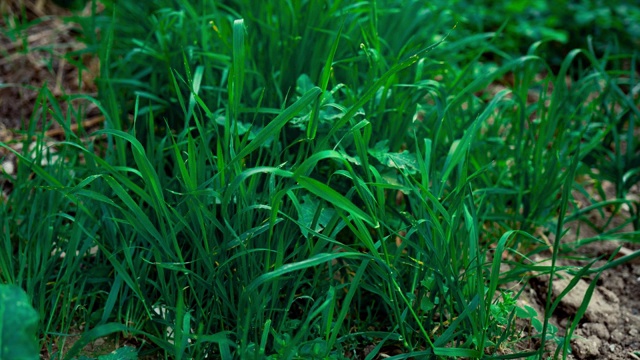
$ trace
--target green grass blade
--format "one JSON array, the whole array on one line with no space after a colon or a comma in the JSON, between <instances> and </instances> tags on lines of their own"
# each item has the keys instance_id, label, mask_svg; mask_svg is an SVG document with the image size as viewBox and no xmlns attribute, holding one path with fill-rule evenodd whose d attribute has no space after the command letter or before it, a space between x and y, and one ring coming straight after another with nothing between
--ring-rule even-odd
<instances>
[{"instance_id":1,"label":"green grass blade","mask_svg":"<svg viewBox=\"0 0 640 360\"><path fill-rule=\"evenodd\" d=\"M235 163L260 147L271 137L277 138L277 134L284 125L305 108L318 98L321 91L318 87L314 87L306 93L299 99L275 118L257 134L254 139L244 146L230 162L229 165Z\"/></svg>"}]
</instances>

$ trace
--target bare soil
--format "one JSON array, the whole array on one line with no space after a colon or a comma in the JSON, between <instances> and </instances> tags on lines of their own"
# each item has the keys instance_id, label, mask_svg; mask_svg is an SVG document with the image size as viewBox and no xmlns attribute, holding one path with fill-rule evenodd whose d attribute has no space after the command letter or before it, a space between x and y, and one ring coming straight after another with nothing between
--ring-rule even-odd
<instances>
[{"instance_id":1,"label":"bare soil","mask_svg":"<svg viewBox=\"0 0 640 360\"><path fill-rule=\"evenodd\" d=\"M635 259L604 271L595 281L595 275L591 275L579 280L573 289L560 300L559 304L550 322L559 328L559 336L565 336L580 308L592 282L596 281L591 299L571 341L571 351L567 359L640 359L640 256ZM615 230L608 240L595 241L579 247L558 261L557 266L562 267L583 266L593 259L603 257L590 268L596 269L606 264L608 260L631 254L640 248L640 244L637 238L632 241L624 241L615 237L616 233L622 234L637 231L631 221L638 210L638 185L635 185L626 198L636 203L632 207L606 208L601 213L597 210L590 211L584 219L567 224L568 232L561 240L562 244L573 246L578 242L597 237L611 230ZM549 277L539 276L530 281L531 288L518 300L523 304L531 306L540 314L544 314L544 306L549 284ZM569 285L574 276L565 271L560 271L552 283L552 297L555 301ZM592 204L583 194L573 192L574 199L581 209ZM604 183L602 187L608 199L615 198L614 184ZM534 260L542 265L549 265L550 260L540 257ZM552 353L557 348L551 340L546 347ZM607 200L595 196L594 201ZM553 235L549 235L550 240L553 244Z\"/></svg>"},{"instance_id":2,"label":"bare soil","mask_svg":"<svg viewBox=\"0 0 640 360\"><path fill-rule=\"evenodd\" d=\"M33 111L42 88L47 88L56 100L63 100L66 96L74 94L96 94L96 87L93 80L99 71L99 63L96 57L84 52L85 45L75 38L79 30L78 25L70 22L65 22L64 17L73 14L54 5L49 1L36 1L2 0L0 4L0 10L3 15L0 19L0 85L0 129L8 130L27 129L33 120L39 129L59 126L45 114L34 114ZM60 101L62 111L66 113L66 101Z\"/></svg>"},{"instance_id":3,"label":"bare soil","mask_svg":"<svg viewBox=\"0 0 640 360\"><path fill-rule=\"evenodd\" d=\"M25 146L24 140L31 134L43 135L48 144L65 137L60 121L67 121L73 131L98 126L103 120L94 104L83 100L67 101L68 97L77 94L97 95L97 90L94 80L99 74L99 59L86 51L84 44L75 38L79 33L78 25L66 20L72 13L54 5L50 0L0 0L0 142L7 144L16 151L21 151ZM3 174L14 175L17 165L16 155L0 146L0 201L11 190L12 184ZM35 143L26 144L30 149ZM58 108L51 106L53 100Z\"/></svg>"}]
</instances>

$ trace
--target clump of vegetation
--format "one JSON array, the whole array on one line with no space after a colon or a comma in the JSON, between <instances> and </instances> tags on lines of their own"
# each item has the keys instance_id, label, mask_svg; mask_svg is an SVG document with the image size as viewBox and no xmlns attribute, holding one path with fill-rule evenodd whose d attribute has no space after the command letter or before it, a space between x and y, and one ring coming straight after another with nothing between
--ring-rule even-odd
<instances>
[{"instance_id":1,"label":"clump of vegetation","mask_svg":"<svg viewBox=\"0 0 640 360\"><path fill-rule=\"evenodd\" d=\"M603 54L593 48L567 49L559 64L539 55L542 42L529 42L523 54L520 17L495 33L468 26L477 15L493 27L502 18L487 11L463 13L464 22L443 5L426 5L420 1L211 2L212 1L105 1L105 11L76 21L101 62L98 97L68 96L69 107L78 99L92 101L105 117L104 128L90 134L74 133L66 116L46 88L41 91L34 117L46 115L68 130L56 147L55 162L44 140L34 129L23 139L38 138L37 147L23 146L10 195L0 205L3 251L0 255L0 279L26 289L40 317L40 339L52 354L52 336L80 328L89 329L64 358L77 356L86 342L109 335L137 340L139 357L159 354L172 358L370 359L397 351L399 358L432 356L477 358L510 350L518 357L542 356L545 342L567 343L548 322L554 307L549 294L544 314L516 302L529 277L556 272L565 222L580 217L570 197L580 175L615 182L620 200L638 180L638 150L634 132L639 113L631 94L637 54ZM565 40L560 24L543 15L526 24L556 40ZM535 264L535 254L548 253L553 265ZM515 326L517 319L533 324L529 334ZM547 243L535 233L541 229L556 236ZM519 282L515 294L506 290L514 281Z\"/></svg>"}]
</instances>

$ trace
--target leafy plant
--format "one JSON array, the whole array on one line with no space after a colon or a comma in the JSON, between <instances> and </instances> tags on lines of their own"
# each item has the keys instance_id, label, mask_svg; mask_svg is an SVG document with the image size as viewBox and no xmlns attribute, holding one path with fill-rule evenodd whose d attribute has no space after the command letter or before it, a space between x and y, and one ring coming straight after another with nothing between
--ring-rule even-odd
<instances>
[{"instance_id":1,"label":"leafy plant","mask_svg":"<svg viewBox=\"0 0 640 360\"><path fill-rule=\"evenodd\" d=\"M25 139L35 139L35 147L0 144L20 159L10 195L0 205L3 250L0 254L0 279L27 288L42 319L39 336L50 351L50 337L84 326L84 335L63 357L76 357L86 343L110 333L145 339L138 353L175 358L374 358L395 350L406 357L478 358L516 340L513 319L529 319L541 342L552 339L561 348L567 344L549 320L558 301L550 298L542 322L531 308L517 308L514 295L503 292L506 284L537 273L553 274L557 266L531 265L530 256L550 251L554 263L567 247L559 243L566 222L581 218L583 211L566 214L577 176L614 162L618 171L612 178L624 193L636 175L631 167L636 146L629 129L637 122L637 112L626 92L635 75L618 60L627 57L567 48L559 63L546 58L540 41L517 54L509 47L525 42L509 24L500 33L471 33L467 22L456 23L452 10L419 1L194 2L161 0L153 2L105 1L106 11L83 22L83 35L98 48L101 65L98 100L85 95L69 95L67 107L81 115L74 102L91 101L102 113L106 124L89 139L70 131L71 118L47 88L40 90L33 120L54 121L67 130L65 139L51 146L34 127L25 130ZM538 31L552 5L542 3L531 28ZM540 228L556 230L556 243L550 244L533 235ZM490 11L476 13L468 9L460 15L486 17L489 31L498 25ZM42 165L50 147L57 149L57 161ZM518 352L522 356L543 356L543 348ZM516 2L507 6L515 18L522 2ZM547 33L561 38L551 18ZM621 149L602 149L603 141ZM499 290L505 295L497 303L493 297ZM117 356L135 356L130 349Z\"/></svg>"},{"instance_id":2,"label":"leafy plant","mask_svg":"<svg viewBox=\"0 0 640 360\"><path fill-rule=\"evenodd\" d=\"M134 348L126 346L115 350L110 353L106 355L101 355L94 359L90 357L84 356L80 356L74 360L138 360L137 352Z\"/></svg>"},{"instance_id":3,"label":"leafy plant","mask_svg":"<svg viewBox=\"0 0 640 360\"><path fill-rule=\"evenodd\" d=\"M31 301L25 291L19 287L14 285L10 285L0 284L0 358L5 359L26 360L39 359L39 350L37 338L37 333L39 322L39 316L35 309L30 305Z\"/></svg>"}]
</instances>

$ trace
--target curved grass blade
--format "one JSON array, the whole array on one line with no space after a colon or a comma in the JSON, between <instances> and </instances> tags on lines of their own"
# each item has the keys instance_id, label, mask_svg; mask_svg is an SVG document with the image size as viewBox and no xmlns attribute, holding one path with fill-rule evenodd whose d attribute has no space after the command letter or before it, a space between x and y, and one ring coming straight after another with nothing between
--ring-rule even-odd
<instances>
[{"instance_id":1,"label":"curved grass blade","mask_svg":"<svg viewBox=\"0 0 640 360\"><path fill-rule=\"evenodd\" d=\"M246 156L264 144L269 138L274 137L285 124L304 109L310 104L317 99L321 91L317 86L308 91L299 99L293 104L282 112L258 133L253 140L244 146L240 152L230 161L228 165L233 164Z\"/></svg>"},{"instance_id":2,"label":"curved grass blade","mask_svg":"<svg viewBox=\"0 0 640 360\"><path fill-rule=\"evenodd\" d=\"M244 84L245 64L245 46L244 33L245 31L243 19L234 20L233 27L233 71L231 79L232 79L231 85L232 87L230 103L234 118L237 120L240 106L240 97L241 99Z\"/></svg>"},{"instance_id":3,"label":"curved grass blade","mask_svg":"<svg viewBox=\"0 0 640 360\"><path fill-rule=\"evenodd\" d=\"M308 177L300 176L295 179L300 185L312 193L322 198L337 207L345 211L349 214L362 220L371 226L375 228L379 226L378 222L374 220L371 216L359 208L352 202L342 195L328 186L318 181Z\"/></svg>"},{"instance_id":4,"label":"curved grass blade","mask_svg":"<svg viewBox=\"0 0 640 360\"><path fill-rule=\"evenodd\" d=\"M302 270L326 263L339 258L351 258L366 257L366 254L356 253L340 252L338 253L320 253L309 258L295 263L287 264L271 272L262 275L255 279L246 289L245 294L250 294L256 290L260 286L291 272Z\"/></svg>"}]
</instances>

